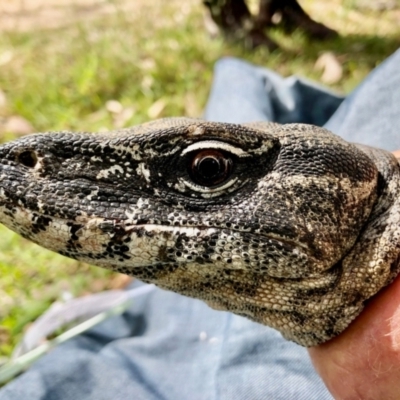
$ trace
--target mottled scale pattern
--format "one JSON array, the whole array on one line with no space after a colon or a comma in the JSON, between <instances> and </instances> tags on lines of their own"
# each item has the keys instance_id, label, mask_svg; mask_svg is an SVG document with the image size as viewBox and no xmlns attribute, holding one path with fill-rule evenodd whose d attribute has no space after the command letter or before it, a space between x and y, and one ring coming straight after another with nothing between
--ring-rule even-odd
<instances>
[{"instance_id":1,"label":"mottled scale pattern","mask_svg":"<svg viewBox=\"0 0 400 400\"><path fill-rule=\"evenodd\" d=\"M271 123L227 124L184 118L160 120L123 130L98 134L63 132L36 134L0 146L0 222L30 240L63 255L131 275L164 288L206 301L212 307L233 312L277 329L287 338L305 346L312 346L326 341L342 332L361 311L366 301L394 279L399 271L400 236L399 167L396 159L386 151L348 143L322 128L300 124L279 125ZM226 176L214 185L199 184L192 173L196 154L218 154L229 159Z\"/></svg>"}]
</instances>

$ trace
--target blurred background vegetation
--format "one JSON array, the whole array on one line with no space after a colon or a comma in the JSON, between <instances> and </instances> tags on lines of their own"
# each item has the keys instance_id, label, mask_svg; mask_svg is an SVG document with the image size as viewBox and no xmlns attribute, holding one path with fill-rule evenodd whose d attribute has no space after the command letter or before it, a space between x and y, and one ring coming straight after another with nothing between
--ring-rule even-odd
<instances>
[{"instance_id":1,"label":"blurred background vegetation","mask_svg":"<svg viewBox=\"0 0 400 400\"><path fill-rule=\"evenodd\" d=\"M155 118L184 115L199 117L205 104L212 78L213 63L222 56L236 56L273 69L286 76L294 74L321 81L342 93L348 93L377 65L400 46L400 5L398 0L300 0L302 5L313 19L324 23L340 33L340 38L323 42L310 41L296 31L292 36L275 29L270 36L280 45L280 49L271 53L262 48L250 51L239 44L225 42L205 29L204 19L205 11L200 0L72 0L3 0L0 4L0 138L3 142L31 132L54 130L102 131L133 125ZM127 277L64 258L28 242L0 225L0 357L7 357L28 324L41 314L53 301L111 288L124 287ZM254 0L250 5L254 8L258 5Z\"/></svg>"}]
</instances>

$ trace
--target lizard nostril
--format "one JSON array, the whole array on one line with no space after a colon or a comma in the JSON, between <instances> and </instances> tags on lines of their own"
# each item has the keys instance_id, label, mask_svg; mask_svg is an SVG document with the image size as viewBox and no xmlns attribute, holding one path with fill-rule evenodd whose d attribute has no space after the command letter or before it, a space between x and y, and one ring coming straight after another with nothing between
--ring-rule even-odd
<instances>
[{"instance_id":1,"label":"lizard nostril","mask_svg":"<svg viewBox=\"0 0 400 400\"><path fill-rule=\"evenodd\" d=\"M31 150L30 150L22 152L18 155L17 160L23 165L29 168L34 168L36 165L38 161L38 160L37 156L35 152Z\"/></svg>"}]
</instances>

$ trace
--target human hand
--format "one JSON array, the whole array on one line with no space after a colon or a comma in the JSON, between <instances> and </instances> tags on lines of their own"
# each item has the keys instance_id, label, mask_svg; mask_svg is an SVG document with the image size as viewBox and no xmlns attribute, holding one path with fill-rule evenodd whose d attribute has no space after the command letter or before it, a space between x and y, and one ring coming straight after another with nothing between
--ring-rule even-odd
<instances>
[{"instance_id":1,"label":"human hand","mask_svg":"<svg viewBox=\"0 0 400 400\"><path fill-rule=\"evenodd\" d=\"M361 315L339 336L321 345L310 348L309 353L315 368L334 397L341 400L400 400L400 275L394 282L369 301ZM400 151L394 152L396 157L400 158Z\"/></svg>"}]
</instances>

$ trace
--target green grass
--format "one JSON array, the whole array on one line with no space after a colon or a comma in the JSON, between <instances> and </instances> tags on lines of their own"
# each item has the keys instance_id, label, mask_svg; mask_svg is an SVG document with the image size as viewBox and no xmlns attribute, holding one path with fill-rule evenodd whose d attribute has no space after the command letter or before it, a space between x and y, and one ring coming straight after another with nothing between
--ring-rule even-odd
<instances>
[{"instance_id":1,"label":"green grass","mask_svg":"<svg viewBox=\"0 0 400 400\"><path fill-rule=\"evenodd\" d=\"M325 15L325 22L340 31L342 36L336 40L323 43L311 42L297 32L289 37L278 31L272 33L274 40L281 44L281 49L272 53L264 49L249 51L236 44L210 39L203 27L202 10L199 0L189 2L183 7L181 2L173 1L152 5L144 4L131 14L116 13L54 29L37 29L26 32L3 32L0 37L0 55L11 51L12 60L1 65L0 86L7 96L7 106L0 110L0 119L13 115L23 116L39 131L70 129L84 131L96 131L137 124L153 118L182 115L200 116L211 84L213 63L222 56L236 56L274 69L284 75L296 74L318 80L321 73L313 68L316 60L323 51L333 51L343 64L343 78L332 87L341 92L349 92L378 64L399 47L400 29L389 14L369 14L363 19L355 19L352 6L331 9L335 16ZM0 226L0 355L9 355L25 327L66 291L78 295L116 286L119 278L111 272L81 264L44 250ZM128 112L125 118L107 110L106 103L116 99ZM13 139L12 133L3 132L2 141ZM388 31L380 32L382 20Z\"/></svg>"}]
</instances>

